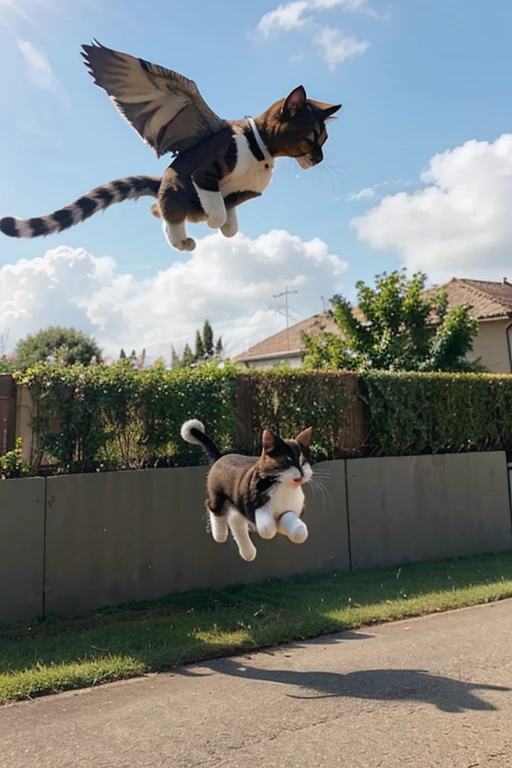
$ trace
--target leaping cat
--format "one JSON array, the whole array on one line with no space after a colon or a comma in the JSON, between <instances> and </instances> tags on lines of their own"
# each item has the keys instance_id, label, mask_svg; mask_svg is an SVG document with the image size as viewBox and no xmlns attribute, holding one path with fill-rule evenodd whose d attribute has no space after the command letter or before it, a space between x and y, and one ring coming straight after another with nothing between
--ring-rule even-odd
<instances>
[{"instance_id":1,"label":"leaping cat","mask_svg":"<svg viewBox=\"0 0 512 768\"><path fill-rule=\"evenodd\" d=\"M201 446L205 450L211 465L207 479L207 505L212 535L215 541L221 543L226 541L230 530L237 544L240 556L247 561L252 561L256 555L256 549L249 535L251 529L256 531L262 538L273 539L278 532L297 544L301 544L307 539L308 529L302 518L304 514L305 502L303 487L313 476L310 448L313 432L312 428L305 429L293 440L285 440L267 429L262 432L262 452L259 457L236 454L222 454L199 420L191 419L181 426L181 435L187 442Z\"/></svg>"},{"instance_id":2,"label":"leaping cat","mask_svg":"<svg viewBox=\"0 0 512 768\"><path fill-rule=\"evenodd\" d=\"M0 231L11 237L30 238L61 232L115 203L146 196L157 198L151 209L154 216L161 218L165 235L170 245L180 251L192 251L197 243L186 232L186 222L206 222L212 229L220 229L224 236L232 238L238 231L236 207L246 201L260 196L270 182L277 157L294 157L304 170L323 161L323 146L327 138L326 124L342 106L308 99L303 86L296 87L286 98L274 103L258 117L241 120L225 120L217 116L205 102L194 82L177 73L139 58L104 47L95 41L93 45L84 45L82 55L95 83L106 91L120 113L159 157L170 152L176 157L161 177L132 176L110 182L94 189L70 204L50 214L36 218L22 219L9 216L0 218Z\"/></svg>"}]
</instances>

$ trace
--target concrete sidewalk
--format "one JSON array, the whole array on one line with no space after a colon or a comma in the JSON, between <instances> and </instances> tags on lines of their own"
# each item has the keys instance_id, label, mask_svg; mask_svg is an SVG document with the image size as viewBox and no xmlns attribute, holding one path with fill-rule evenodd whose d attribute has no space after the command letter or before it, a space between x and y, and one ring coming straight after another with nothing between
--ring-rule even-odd
<instances>
[{"instance_id":1,"label":"concrete sidewalk","mask_svg":"<svg viewBox=\"0 0 512 768\"><path fill-rule=\"evenodd\" d=\"M512 600L499 603L384 626L254 654L188 667L171 674L161 674L86 691L45 698L0 708L0 768L179 768L219 766L226 768L302 768L344 766L351 768L484 768L512 767Z\"/></svg>"}]
</instances>

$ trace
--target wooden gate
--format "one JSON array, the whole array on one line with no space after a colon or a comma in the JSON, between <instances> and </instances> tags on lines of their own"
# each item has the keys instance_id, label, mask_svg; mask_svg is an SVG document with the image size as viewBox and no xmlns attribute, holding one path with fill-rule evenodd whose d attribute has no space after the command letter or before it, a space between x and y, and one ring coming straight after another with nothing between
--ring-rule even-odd
<instances>
[{"instance_id":1,"label":"wooden gate","mask_svg":"<svg viewBox=\"0 0 512 768\"><path fill-rule=\"evenodd\" d=\"M10 374L0 374L0 455L12 450L15 446L16 416L16 391L14 379Z\"/></svg>"}]
</instances>

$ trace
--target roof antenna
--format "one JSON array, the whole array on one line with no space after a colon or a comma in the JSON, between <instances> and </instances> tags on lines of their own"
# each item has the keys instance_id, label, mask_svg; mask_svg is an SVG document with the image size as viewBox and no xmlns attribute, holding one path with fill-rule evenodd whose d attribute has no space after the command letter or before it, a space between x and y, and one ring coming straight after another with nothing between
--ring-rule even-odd
<instances>
[{"instance_id":1,"label":"roof antenna","mask_svg":"<svg viewBox=\"0 0 512 768\"><path fill-rule=\"evenodd\" d=\"M284 313L286 318L286 329L287 347L288 352L289 350L289 318L290 308L288 304L288 296L291 294L298 294L298 290L289 290L287 286L286 286L284 291L273 295L273 298L279 298L285 295L285 309Z\"/></svg>"}]
</instances>

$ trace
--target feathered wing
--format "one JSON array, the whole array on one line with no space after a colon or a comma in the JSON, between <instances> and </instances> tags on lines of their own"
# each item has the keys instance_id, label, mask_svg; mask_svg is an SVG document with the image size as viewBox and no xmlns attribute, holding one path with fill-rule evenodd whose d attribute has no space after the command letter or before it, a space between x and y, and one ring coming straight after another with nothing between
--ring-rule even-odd
<instances>
[{"instance_id":1,"label":"feathered wing","mask_svg":"<svg viewBox=\"0 0 512 768\"><path fill-rule=\"evenodd\" d=\"M227 122L216 115L205 102L194 82L175 72L130 55L112 50L94 41L94 45L84 45L82 55L95 83L105 90L121 114L155 152L158 157L170 152L181 153L228 126Z\"/></svg>"}]
</instances>

